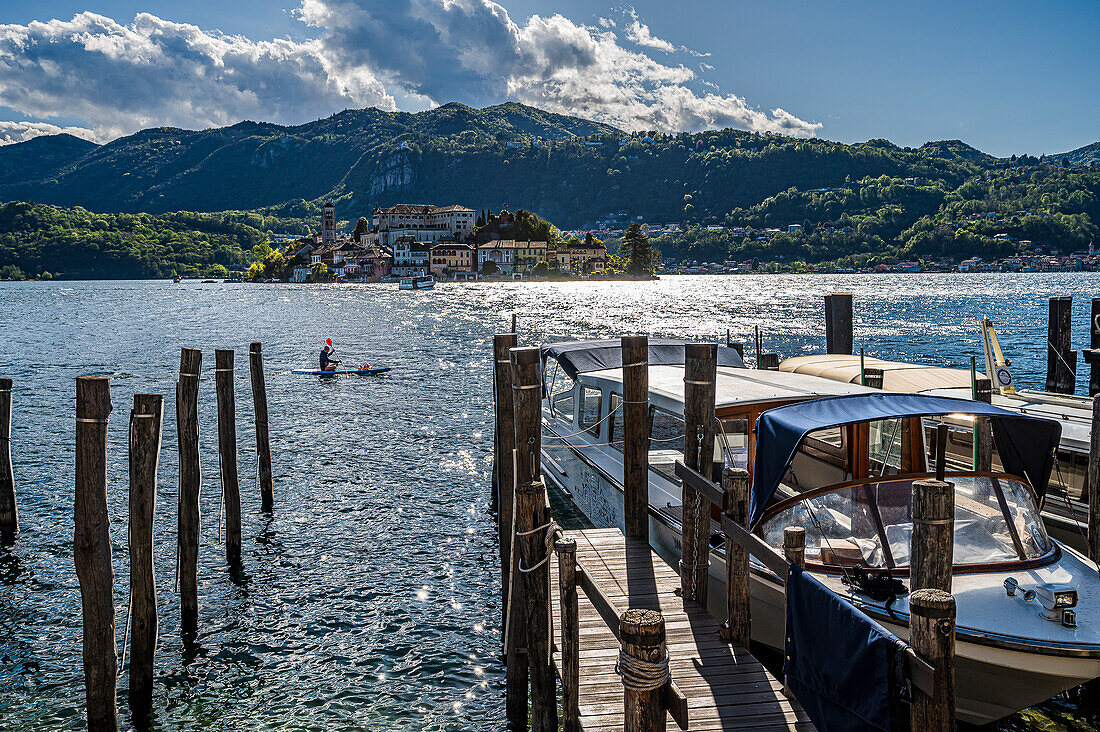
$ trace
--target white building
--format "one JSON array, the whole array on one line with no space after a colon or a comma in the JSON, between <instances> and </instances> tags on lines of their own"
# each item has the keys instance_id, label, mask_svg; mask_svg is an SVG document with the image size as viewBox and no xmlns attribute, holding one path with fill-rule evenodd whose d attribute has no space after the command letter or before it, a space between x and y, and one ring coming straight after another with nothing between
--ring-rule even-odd
<instances>
[{"instance_id":1,"label":"white building","mask_svg":"<svg viewBox=\"0 0 1100 732\"><path fill-rule=\"evenodd\" d=\"M387 208L377 208L372 212L373 226L375 230L381 233L391 230L402 229L444 230L455 238L460 240L472 232L476 222L476 213L472 210L459 205L439 206L420 204L400 204Z\"/></svg>"},{"instance_id":2,"label":"white building","mask_svg":"<svg viewBox=\"0 0 1100 732\"><path fill-rule=\"evenodd\" d=\"M419 242L409 238L402 238L395 241L393 245L393 257L391 271L393 275L404 277L428 275L430 269L430 250L432 245L427 242Z\"/></svg>"}]
</instances>

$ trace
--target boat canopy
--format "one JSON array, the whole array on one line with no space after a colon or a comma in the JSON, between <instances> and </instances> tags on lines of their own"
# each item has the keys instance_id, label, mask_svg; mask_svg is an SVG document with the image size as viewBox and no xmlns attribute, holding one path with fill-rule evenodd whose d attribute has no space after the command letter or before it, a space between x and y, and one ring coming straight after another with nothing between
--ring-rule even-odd
<instances>
[{"instance_id":1,"label":"boat canopy","mask_svg":"<svg viewBox=\"0 0 1100 732\"><path fill-rule=\"evenodd\" d=\"M831 354L802 356L785 359L780 365L781 371L811 375L847 383L860 384L862 367L882 369L883 373L883 389L887 391L904 392L924 392L934 389L965 389L968 395L971 389L971 374L969 370L883 360L866 356L862 361L859 355ZM984 373L978 375L984 378Z\"/></svg>"},{"instance_id":2,"label":"boat canopy","mask_svg":"<svg viewBox=\"0 0 1100 732\"><path fill-rule=\"evenodd\" d=\"M1041 504L1053 465L1055 449L1059 443L1061 428L1058 422L1022 415L979 401L922 395L877 392L821 398L773 408L761 414L756 423L756 447L750 503L750 526L755 526L781 483L805 435L820 429L895 418L944 416L956 414L990 417L995 443L1005 472L1028 478Z\"/></svg>"},{"instance_id":3,"label":"boat canopy","mask_svg":"<svg viewBox=\"0 0 1100 732\"><path fill-rule=\"evenodd\" d=\"M569 377L575 379L578 374L622 367L621 340L615 339L563 342L541 347L541 353L544 363L547 358L554 358ZM649 339L649 365L683 365L685 361L685 341L668 339ZM743 360L734 348L719 345L717 360L718 366L743 367Z\"/></svg>"}]
</instances>

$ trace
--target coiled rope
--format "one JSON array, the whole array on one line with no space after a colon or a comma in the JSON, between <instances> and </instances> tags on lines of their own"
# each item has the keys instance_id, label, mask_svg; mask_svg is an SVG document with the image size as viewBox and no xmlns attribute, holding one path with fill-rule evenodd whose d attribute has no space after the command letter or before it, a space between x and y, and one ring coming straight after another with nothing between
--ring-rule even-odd
<instances>
[{"instance_id":1,"label":"coiled rope","mask_svg":"<svg viewBox=\"0 0 1100 732\"><path fill-rule=\"evenodd\" d=\"M615 668L616 673L622 678L622 683L627 690L638 692L654 691L663 687L670 680L669 659L667 653L661 661L654 662L645 660L620 651L618 663Z\"/></svg>"}]
</instances>

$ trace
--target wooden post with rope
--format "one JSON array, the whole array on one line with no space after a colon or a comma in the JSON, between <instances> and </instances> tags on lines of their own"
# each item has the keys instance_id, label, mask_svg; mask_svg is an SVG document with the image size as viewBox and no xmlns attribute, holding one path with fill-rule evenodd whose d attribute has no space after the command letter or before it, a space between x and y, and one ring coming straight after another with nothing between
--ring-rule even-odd
<instances>
[{"instance_id":1,"label":"wooden post with rope","mask_svg":"<svg viewBox=\"0 0 1100 732\"><path fill-rule=\"evenodd\" d=\"M715 434L715 403L717 348L714 344L689 343L685 345L684 400L685 437L684 442L684 465L707 476L711 476ZM693 600L706 607L709 557L709 530L711 510L710 502L685 482L682 487L681 590L683 598Z\"/></svg>"},{"instance_id":2,"label":"wooden post with rope","mask_svg":"<svg viewBox=\"0 0 1100 732\"><path fill-rule=\"evenodd\" d=\"M974 430L974 471L990 472L992 468L993 442L991 421L989 417L976 416ZM975 380L974 393L975 400L991 404L992 396L992 381L987 378L979 378Z\"/></svg>"},{"instance_id":3,"label":"wooden post with rope","mask_svg":"<svg viewBox=\"0 0 1100 732\"><path fill-rule=\"evenodd\" d=\"M619 670L624 688L624 732L664 732L666 728L667 712L663 700L663 692L669 676L665 620L659 611L644 609L629 609L621 615L619 627L621 650Z\"/></svg>"},{"instance_id":4,"label":"wooden post with rope","mask_svg":"<svg viewBox=\"0 0 1100 732\"><path fill-rule=\"evenodd\" d=\"M917 654L934 667L934 694L928 695L914 684L912 688L911 729L929 732L953 732L955 728L955 630L956 604L951 594L941 589L927 588L914 588L909 596L910 618L910 645Z\"/></svg>"},{"instance_id":5,"label":"wooden post with rope","mask_svg":"<svg viewBox=\"0 0 1100 732\"><path fill-rule=\"evenodd\" d=\"M1048 304L1048 328L1046 348L1047 360L1046 391L1063 394L1073 394L1075 389L1076 353L1072 348L1071 337L1072 297L1051 297Z\"/></svg>"},{"instance_id":6,"label":"wooden post with rope","mask_svg":"<svg viewBox=\"0 0 1100 732\"><path fill-rule=\"evenodd\" d=\"M953 556L954 484L940 480L928 479L914 481L912 500L913 534L911 540L911 590L929 588L951 592Z\"/></svg>"},{"instance_id":7,"label":"wooden post with rope","mask_svg":"<svg viewBox=\"0 0 1100 732\"><path fill-rule=\"evenodd\" d=\"M831 354L838 354L851 355L853 348L853 297L851 293L837 292L825 296L826 353Z\"/></svg>"},{"instance_id":8,"label":"wooden post with rope","mask_svg":"<svg viewBox=\"0 0 1100 732\"><path fill-rule=\"evenodd\" d=\"M3 377L0 381L0 546L9 546L14 544L18 531L18 515L11 452L12 380Z\"/></svg>"},{"instance_id":9,"label":"wooden post with rope","mask_svg":"<svg viewBox=\"0 0 1100 732\"><path fill-rule=\"evenodd\" d=\"M81 590L83 641L83 664L85 679L88 728L91 732L117 731L116 682L118 673L110 521L107 506L107 420L112 408L109 377L87 376L76 379L76 417L74 562Z\"/></svg>"},{"instance_id":10,"label":"wooden post with rope","mask_svg":"<svg viewBox=\"0 0 1100 732\"><path fill-rule=\"evenodd\" d=\"M513 348L510 352L512 378L515 445L515 498L514 515L515 539L512 587L513 596L509 613L509 626L526 625L525 645L531 685L531 728L539 732L558 729L556 678L550 655L551 646L549 608L550 579L547 535L551 520L546 490L540 479L541 431L541 401L542 387L540 350L536 348Z\"/></svg>"},{"instance_id":11,"label":"wooden post with rope","mask_svg":"<svg viewBox=\"0 0 1100 732\"><path fill-rule=\"evenodd\" d=\"M130 423L129 468L130 489L129 498L130 610L129 702L133 724L138 729L148 729L151 725L151 718L154 672L153 668L158 628L157 602L153 558L153 538L157 476L162 430L163 396L158 394L134 394Z\"/></svg>"},{"instance_id":12,"label":"wooden post with rope","mask_svg":"<svg viewBox=\"0 0 1100 732\"><path fill-rule=\"evenodd\" d=\"M560 650L561 664L563 722L565 732L580 732L579 693L579 609L577 583L576 540L568 537L556 539L554 547L557 554L559 571L559 597L561 617L561 646Z\"/></svg>"},{"instance_id":13,"label":"wooden post with rope","mask_svg":"<svg viewBox=\"0 0 1100 732\"><path fill-rule=\"evenodd\" d=\"M622 419L623 431L624 493L624 521L626 538L649 539L649 508L648 457L650 432L648 414L648 339L646 335L635 336L623 336L621 340L621 350L623 369L623 397L622 414L615 418Z\"/></svg>"},{"instance_id":14,"label":"wooden post with rope","mask_svg":"<svg viewBox=\"0 0 1100 732\"><path fill-rule=\"evenodd\" d=\"M884 372L883 368L867 367L863 371L863 385L870 388L883 389L884 379Z\"/></svg>"},{"instance_id":15,"label":"wooden post with rope","mask_svg":"<svg viewBox=\"0 0 1100 732\"><path fill-rule=\"evenodd\" d=\"M185 642L193 641L197 635L198 605L197 568L199 537L201 476L199 460L199 430L197 408L198 389L202 354L199 349L183 348L181 352L180 374L176 389L177 429L179 464L178 541L179 588L181 601L181 629Z\"/></svg>"},{"instance_id":16,"label":"wooden post with rope","mask_svg":"<svg viewBox=\"0 0 1100 732\"><path fill-rule=\"evenodd\" d=\"M1088 529L1089 557L1095 562L1100 562L1100 394L1092 397L1092 415L1090 445L1087 468L1087 482L1086 489L1089 510Z\"/></svg>"},{"instance_id":17,"label":"wooden post with rope","mask_svg":"<svg viewBox=\"0 0 1100 732\"><path fill-rule=\"evenodd\" d=\"M258 475L261 497L261 510L266 513L273 512L273 477L270 446L268 418L268 409L262 350L262 345L259 341L250 344L250 374L254 405L258 466Z\"/></svg>"},{"instance_id":18,"label":"wooden post with rope","mask_svg":"<svg viewBox=\"0 0 1100 732\"><path fill-rule=\"evenodd\" d=\"M739 647L749 648L751 627L749 572L749 552L744 546L727 537L725 546L727 562L727 622L722 630L724 638ZM723 468L722 485L725 497L724 513L731 520L745 527L748 522L749 484L749 474L744 468Z\"/></svg>"},{"instance_id":19,"label":"wooden post with rope","mask_svg":"<svg viewBox=\"0 0 1100 732\"><path fill-rule=\"evenodd\" d=\"M239 570L241 559L241 507L238 471L234 383L234 349L216 349L215 354L216 373L215 377L218 421L218 437L222 500L225 509L226 549L226 561L234 574Z\"/></svg>"}]
</instances>

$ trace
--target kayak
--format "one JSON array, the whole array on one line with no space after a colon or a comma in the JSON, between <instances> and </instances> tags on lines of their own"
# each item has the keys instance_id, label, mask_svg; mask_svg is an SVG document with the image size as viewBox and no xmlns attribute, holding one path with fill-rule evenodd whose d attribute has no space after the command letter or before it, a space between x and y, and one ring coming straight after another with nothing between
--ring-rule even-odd
<instances>
[{"instance_id":1,"label":"kayak","mask_svg":"<svg viewBox=\"0 0 1100 732\"><path fill-rule=\"evenodd\" d=\"M323 371L318 369L295 369L291 372L295 374L321 376L329 376L374 375L385 373L391 370L390 366L380 368L366 368L354 369L338 368L334 370Z\"/></svg>"}]
</instances>

